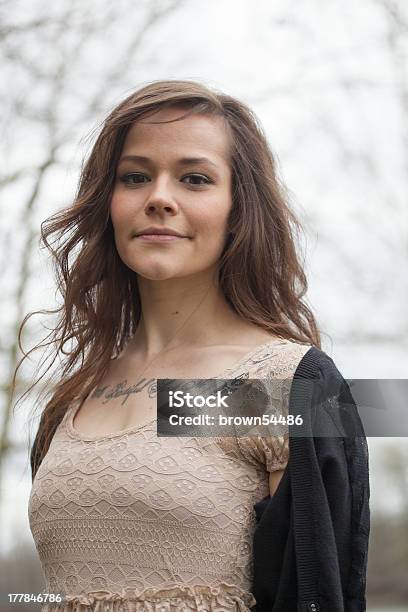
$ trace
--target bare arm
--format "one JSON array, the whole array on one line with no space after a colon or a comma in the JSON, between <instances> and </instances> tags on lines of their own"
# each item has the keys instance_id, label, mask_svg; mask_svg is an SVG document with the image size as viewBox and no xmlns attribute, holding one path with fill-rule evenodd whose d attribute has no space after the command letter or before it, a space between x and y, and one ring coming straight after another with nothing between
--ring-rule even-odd
<instances>
[{"instance_id":1,"label":"bare arm","mask_svg":"<svg viewBox=\"0 0 408 612\"><path fill-rule=\"evenodd\" d=\"M269 473L269 482L270 496L272 497L276 491L276 490L283 475L284 471L284 469L280 470L277 470Z\"/></svg>"}]
</instances>

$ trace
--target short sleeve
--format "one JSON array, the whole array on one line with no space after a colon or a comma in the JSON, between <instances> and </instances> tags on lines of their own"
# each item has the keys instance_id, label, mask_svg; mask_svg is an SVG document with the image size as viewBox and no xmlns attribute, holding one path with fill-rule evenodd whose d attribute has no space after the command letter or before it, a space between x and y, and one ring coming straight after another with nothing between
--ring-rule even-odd
<instances>
[{"instance_id":1,"label":"short sleeve","mask_svg":"<svg viewBox=\"0 0 408 612\"><path fill-rule=\"evenodd\" d=\"M287 465L289 457L289 436L286 434L282 436L250 436L237 438L237 442L241 453L248 462L257 467L263 467L267 472L271 472L279 470L285 469Z\"/></svg>"},{"instance_id":2,"label":"short sleeve","mask_svg":"<svg viewBox=\"0 0 408 612\"><path fill-rule=\"evenodd\" d=\"M274 434L256 435L256 427L251 434L237 437L237 443L241 453L246 461L269 472L285 469L289 458L289 430L288 425L273 425ZM252 404L255 412L277 418L281 415L286 418L288 414L289 399L292 380L288 378L277 379L269 378L252 381L251 390L261 392L264 400L258 404L254 396Z\"/></svg>"}]
</instances>

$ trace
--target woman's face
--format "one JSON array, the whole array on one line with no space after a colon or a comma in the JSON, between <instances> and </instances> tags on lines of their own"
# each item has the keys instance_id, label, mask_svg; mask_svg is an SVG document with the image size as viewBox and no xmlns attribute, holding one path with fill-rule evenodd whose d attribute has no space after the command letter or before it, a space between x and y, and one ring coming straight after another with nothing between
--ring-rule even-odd
<instances>
[{"instance_id":1,"label":"woman's face","mask_svg":"<svg viewBox=\"0 0 408 612\"><path fill-rule=\"evenodd\" d=\"M182 115L185 110L173 108L162 110L134 124L128 132L117 168L115 184L111 202L111 214L117 250L123 262L139 276L153 280L162 280L193 275L216 266L225 244L227 218L232 205L230 157L230 142L222 118L195 114L173 123L153 124L147 122L173 119ZM174 230L182 234L182 238L148 238L139 236L150 226Z\"/></svg>"}]
</instances>

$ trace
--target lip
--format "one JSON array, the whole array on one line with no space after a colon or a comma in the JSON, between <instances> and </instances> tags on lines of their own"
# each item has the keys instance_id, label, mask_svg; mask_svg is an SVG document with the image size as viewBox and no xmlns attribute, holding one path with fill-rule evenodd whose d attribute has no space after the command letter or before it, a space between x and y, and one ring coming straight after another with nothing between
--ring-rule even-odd
<instances>
[{"instance_id":1,"label":"lip","mask_svg":"<svg viewBox=\"0 0 408 612\"><path fill-rule=\"evenodd\" d=\"M169 234L141 234L135 237L145 242L170 242L184 240L188 238L186 237Z\"/></svg>"},{"instance_id":2,"label":"lip","mask_svg":"<svg viewBox=\"0 0 408 612\"><path fill-rule=\"evenodd\" d=\"M137 238L143 235L169 235L179 237L187 237L178 231L172 228L168 227L152 226L148 226L137 234Z\"/></svg>"}]
</instances>

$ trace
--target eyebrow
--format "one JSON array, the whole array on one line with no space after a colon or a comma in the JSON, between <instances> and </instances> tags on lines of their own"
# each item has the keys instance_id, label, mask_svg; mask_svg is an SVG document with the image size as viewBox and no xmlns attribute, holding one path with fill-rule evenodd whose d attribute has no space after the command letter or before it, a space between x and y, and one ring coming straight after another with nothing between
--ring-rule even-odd
<instances>
[{"instance_id":1,"label":"eyebrow","mask_svg":"<svg viewBox=\"0 0 408 612\"><path fill-rule=\"evenodd\" d=\"M218 168L216 164L206 157L184 157L177 160L177 164L182 165L194 165L202 163L206 163L214 167L214 168ZM151 164L152 160L148 157L136 155L127 155L120 158L119 163L126 161L130 161L142 163Z\"/></svg>"}]
</instances>

